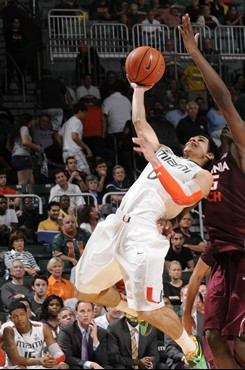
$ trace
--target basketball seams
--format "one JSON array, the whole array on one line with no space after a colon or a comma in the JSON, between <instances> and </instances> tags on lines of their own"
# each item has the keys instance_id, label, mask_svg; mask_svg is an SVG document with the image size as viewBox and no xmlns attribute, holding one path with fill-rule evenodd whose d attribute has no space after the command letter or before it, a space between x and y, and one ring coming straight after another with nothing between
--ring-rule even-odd
<instances>
[{"instance_id":1,"label":"basketball seams","mask_svg":"<svg viewBox=\"0 0 245 370\"><path fill-rule=\"evenodd\" d=\"M159 61L160 55L159 51L158 53L158 57L157 61L155 65L152 69L151 73L150 73L144 78L141 80L137 82L140 84L141 84L152 75L153 72L154 73ZM155 84L155 81L154 82Z\"/></svg>"},{"instance_id":2,"label":"basketball seams","mask_svg":"<svg viewBox=\"0 0 245 370\"><path fill-rule=\"evenodd\" d=\"M141 57L141 62L139 64L137 70L135 78L134 76L133 79L134 80L136 80L138 76L139 71L141 67L143 61L146 55L151 48L152 47L148 47L148 48L145 52L142 58ZM132 75L132 74L130 70L130 66L131 58L129 58L129 70L131 77ZM134 82L133 80L132 82Z\"/></svg>"}]
</instances>

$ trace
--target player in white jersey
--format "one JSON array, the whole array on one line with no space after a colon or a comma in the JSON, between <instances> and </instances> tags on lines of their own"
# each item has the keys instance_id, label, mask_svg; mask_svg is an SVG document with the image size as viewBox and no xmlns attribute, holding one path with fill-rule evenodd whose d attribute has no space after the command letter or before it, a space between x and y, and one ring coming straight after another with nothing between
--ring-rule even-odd
<instances>
[{"instance_id":1,"label":"player in white jersey","mask_svg":"<svg viewBox=\"0 0 245 370\"><path fill-rule=\"evenodd\" d=\"M16 366L23 366L28 369L52 368L65 369L69 369L68 365L64 363L65 359L65 356L53 337L52 332L46 324L32 321L29 320L29 316L25 305L20 302L15 302L10 305L9 312L11 320L15 325L12 327L7 327L4 329L3 338L4 348L8 357L8 364L7 368L16 368ZM47 345L49 353L43 354L43 352L45 346Z\"/></svg>"},{"instance_id":2,"label":"player in white jersey","mask_svg":"<svg viewBox=\"0 0 245 370\"><path fill-rule=\"evenodd\" d=\"M172 219L180 215L185 208L193 207L200 199L208 194L213 181L211 173L200 168L214 158L211 148L212 142L209 138L202 135L191 138L184 148L184 158L176 157L171 150L165 146L160 144L155 133L145 119L144 93L148 88L131 84L134 89L132 118L138 137L134 139L135 144L141 145L134 150L143 153L146 159L150 162L139 178L129 190L125 196L116 214L110 216L96 227L77 266L76 279L77 298L81 300L116 307L135 316L139 313L145 320L170 336L181 346L184 353L196 352L196 345L188 336L174 312L164 306L162 299L162 277L164 260L169 248L169 240L158 232L157 220L161 218ZM111 287L123 277L127 294L127 301L123 300L119 293Z\"/></svg>"}]
</instances>

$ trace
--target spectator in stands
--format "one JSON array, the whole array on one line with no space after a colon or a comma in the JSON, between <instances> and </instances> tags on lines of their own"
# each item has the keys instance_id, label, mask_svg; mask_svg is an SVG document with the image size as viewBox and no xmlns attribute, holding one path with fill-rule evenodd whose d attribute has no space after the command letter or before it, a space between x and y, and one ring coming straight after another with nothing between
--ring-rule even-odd
<instances>
[{"instance_id":1,"label":"spectator in stands","mask_svg":"<svg viewBox=\"0 0 245 370\"><path fill-rule=\"evenodd\" d=\"M102 106L103 113L105 114L107 127L106 130L109 137L112 141L112 134L118 142L122 135L123 130L126 122L131 118L131 103L128 98L122 95L122 88L123 88L121 80L117 80L111 87L111 95L104 100Z\"/></svg>"},{"instance_id":2,"label":"spectator in stands","mask_svg":"<svg viewBox=\"0 0 245 370\"><path fill-rule=\"evenodd\" d=\"M10 274L13 280L7 283L6 283L2 286L1 293L1 298L2 302L6 309L9 308L10 305L15 299L27 297L29 299L31 298L32 292L30 286L24 283L25 268L23 264L20 260L16 260L12 262L10 269Z\"/></svg>"},{"instance_id":3,"label":"spectator in stands","mask_svg":"<svg viewBox=\"0 0 245 370\"><path fill-rule=\"evenodd\" d=\"M182 277L182 267L180 263L181 262L175 261L174 260L169 263L169 271L170 281L164 281L164 295L168 297L171 302L172 305L181 305L180 293L181 289L186 283L187 282L183 282Z\"/></svg>"},{"instance_id":4,"label":"spectator in stands","mask_svg":"<svg viewBox=\"0 0 245 370\"><path fill-rule=\"evenodd\" d=\"M102 21L106 21L110 20L112 16L112 12L113 8L109 0L95 0L92 4L90 8L91 19L93 20Z\"/></svg>"},{"instance_id":5,"label":"spectator in stands","mask_svg":"<svg viewBox=\"0 0 245 370\"><path fill-rule=\"evenodd\" d=\"M116 72L114 71L108 70L105 75L105 79L102 83L100 91L101 91L101 93L102 101L103 101L108 97L111 95L112 91L114 91L114 87L113 86L115 85L117 78Z\"/></svg>"},{"instance_id":6,"label":"spectator in stands","mask_svg":"<svg viewBox=\"0 0 245 370\"><path fill-rule=\"evenodd\" d=\"M212 44L212 39L208 37L205 37L204 40L204 45L202 53L203 55L217 72L219 72L220 62L220 55L218 51L213 49Z\"/></svg>"},{"instance_id":7,"label":"spectator in stands","mask_svg":"<svg viewBox=\"0 0 245 370\"><path fill-rule=\"evenodd\" d=\"M73 324L76 318L74 311L71 308L67 307L63 307L60 311L58 315L58 320L60 328L61 327L65 326L69 324Z\"/></svg>"},{"instance_id":8,"label":"spectator in stands","mask_svg":"<svg viewBox=\"0 0 245 370\"><path fill-rule=\"evenodd\" d=\"M107 347L106 333L104 330L97 326L94 320L94 304L78 301L76 305L76 320L71 324L61 327L58 339L58 343L66 355L66 361L70 368L75 368L79 369L88 368L102 368L106 366L107 360Z\"/></svg>"},{"instance_id":9,"label":"spectator in stands","mask_svg":"<svg viewBox=\"0 0 245 370\"><path fill-rule=\"evenodd\" d=\"M214 102L212 107L209 110L207 114L208 126L208 130L209 134L214 141L218 148L221 144L220 136L223 128L227 125L227 123L221 111L215 102Z\"/></svg>"},{"instance_id":10,"label":"spectator in stands","mask_svg":"<svg viewBox=\"0 0 245 370\"><path fill-rule=\"evenodd\" d=\"M4 78L3 85L3 91L7 93L15 71L17 75L19 86L20 93L23 94L23 81L22 76L25 76L27 65L27 56L28 40L24 32L22 31L20 18L15 16L11 21L11 29L4 33L5 38L6 48L7 75L7 82Z\"/></svg>"},{"instance_id":11,"label":"spectator in stands","mask_svg":"<svg viewBox=\"0 0 245 370\"><path fill-rule=\"evenodd\" d=\"M229 7L228 6L224 4L224 0L214 0L213 4L211 6L211 11L212 15L216 17L221 25L224 25L225 23L225 18L228 12Z\"/></svg>"},{"instance_id":12,"label":"spectator in stands","mask_svg":"<svg viewBox=\"0 0 245 370\"><path fill-rule=\"evenodd\" d=\"M33 198L32 198L27 197L23 198L22 204L23 208L22 208L20 216L18 216L18 227L25 235L28 241L32 241L32 243L36 243L37 241L36 233L39 222L39 217L38 212L34 209Z\"/></svg>"},{"instance_id":13,"label":"spectator in stands","mask_svg":"<svg viewBox=\"0 0 245 370\"><path fill-rule=\"evenodd\" d=\"M176 128L176 133L179 140L182 145L185 145L190 138L195 136L207 134L204 130L204 127L200 121L199 123L198 117L198 113L199 107L197 103L193 101L190 101L187 105L187 116L179 121L179 122Z\"/></svg>"},{"instance_id":14,"label":"spectator in stands","mask_svg":"<svg viewBox=\"0 0 245 370\"><path fill-rule=\"evenodd\" d=\"M61 144L60 143L57 139L57 134L55 133L53 133L52 138L52 145L51 145L44 150L44 152L46 155L48 161L48 165L49 169L53 169L57 170L58 168L63 169L64 169L63 153Z\"/></svg>"},{"instance_id":15,"label":"spectator in stands","mask_svg":"<svg viewBox=\"0 0 245 370\"><path fill-rule=\"evenodd\" d=\"M207 103L207 89L201 73L200 71L195 64L191 61L185 68L183 72L182 81L184 85L186 93L188 94L188 101L194 101L198 97L202 97Z\"/></svg>"},{"instance_id":16,"label":"spectator in stands","mask_svg":"<svg viewBox=\"0 0 245 370\"><path fill-rule=\"evenodd\" d=\"M190 231L192 224L193 219L190 213L186 213L182 218L179 223L179 227L183 234L185 239L184 243L184 247L189 248L192 252L202 253L206 245L206 241L205 243L200 235L201 234L195 233Z\"/></svg>"},{"instance_id":17,"label":"spectator in stands","mask_svg":"<svg viewBox=\"0 0 245 370\"><path fill-rule=\"evenodd\" d=\"M73 298L75 297L74 286L69 280L62 278L63 271L64 267L64 262L59 258L52 258L49 262L47 266L47 271L51 274L48 280L48 285L47 296L53 295L57 295L58 296L64 301L67 299Z\"/></svg>"},{"instance_id":18,"label":"spectator in stands","mask_svg":"<svg viewBox=\"0 0 245 370\"><path fill-rule=\"evenodd\" d=\"M96 304L94 304L94 317L95 319L100 316L104 314L105 313L105 309L104 306Z\"/></svg>"},{"instance_id":19,"label":"spectator in stands","mask_svg":"<svg viewBox=\"0 0 245 370\"><path fill-rule=\"evenodd\" d=\"M212 30L214 30L216 27L220 25L219 21L215 16L211 14L211 10L209 5L204 5L202 13L203 14L198 17L196 24L197 25L202 27L207 26Z\"/></svg>"},{"instance_id":20,"label":"spectator in stands","mask_svg":"<svg viewBox=\"0 0 245 370\"><path fill-rule=\"evenodd\" d=\"M7 182L7 178L6 169L4 168L0 168L0 195L14 195L19 193L15 190L7 186L6 187ZM11 205L15 205L13 206L19 207L20 203L20 199L18 198L9 198L8 200L8 204Z\"/></svg>"},{"instance_id":21,"label":"spectator in stands","mask_svg":"<svg viewBox=\"0 0 245 370\"><path fill-rule=\"evenodd\" d=\"M30 301L31 310L37 315L41 310L44 302L47 297L48 281L47 277L45 276L40 275L36 275L33 280L32 283L32 288L34 292L34 293L31 298Z\"/></svg>"},{"instance_id":22,"label":"spectator in stands","mask_svg":"<svg viewBox=\"0 0 245 370\"><path fill-rule=\"evenodd\" d=\"M60 208L59 217L59 221L62 225L62 221L65 216L69 215L73 217L75 221L76 225L77 226L78 226L76 218L73 211L71 211L70 206L70 197L66 195L64 195L60 197L60 204L59 202Z\"/></svg>"},{"instance_id":23,"label":"spectator in stands","mask_svg":"<svg viewBox=\"0 0 245 370\"><path fill-rule=\"evenodd\" d=\"M77 88L76 93L76 100L78 103L80 99L84 97L95 97L99 102L101 98L101 97L99 89L96 86L92 85L92 78L91 74L85 74L83 77L83 84Z\"/></svg>"},{"instance_id":24,"label":"spectator in stands","mask_svg":"<svg viewBox=\"0 0 245 370\"><path fill-rule=\"evenodd\" d=\"M173 41L170 39L166 39L164 49L163 55L165 60L166 66L166 72L169 80L171 77L171 79L176 77L176 67L178 76L180 74L182 70L181 65L181 59L179 55L175 52L174 47Z\"/></svg>"},{"instance_id":25,"label":"spectator in stands","mask_svg":"<svg viewBox=\"0 0 245 370\"><path fill-rule=\"evenodd\" d=\"M86 173L81 171L78 171L77 166L77 161L75 157L73 156L69 156L71 157L67 157L66 162L66 171L65 173L67 177L69 183L77 185L80 187L81 191L85 192L87 191L87 187L84 181L86 178Z\"/></svg>"},{"instance_id":26,"label":"spectator in stands","mask_svg":"<svg viewBox=\"0 0 245 370\"><path fill-rule=\"evenodd\" d=\"M48 209L47 207L48 213L48 218L45 220L40 222L38 226L38 232L41 231L60 231L60 225L58 217L59 218L60 207L59 203L55 202L56 201L51 201L48 205Z\"/></svg>"},{"instance_id":27,"label":"spectator in stands","mask_svg":"<svg viewBox=\"0 0 245 370\"><path fill-rule=\"evenodd\" d=\"M127 16L129 24L129 29L131 33L132 30L132 29L135 24L140 24L145 17L142 17L142 14L139 13L139 6L134 1L129 7L127 12ZM130 35L130 40L131 38L131 34Z\"/></svg>"},{"instance_id":28,"label":"spectator in stands","mask_svg":"<svg viewBox=\"0 0 245 370\"><path fill-rule=\"evenodd\" d=\"M161 19L165 25L166 24L169 28L174 28L180 24L179 8L177 4L172 4L174 5L171 5L167 12L166 10L163 15L162 14Z\"/></svg>"},{"instance_id":29,"label":"spectator in stands","mask_svg":"<svg viewBox=\"0 0 245 370\"><path fill-rule=\"evenodd\" d=\"M99 76L104 74L104 68L101 64L98 56L97 49L91 46L88 46L85 40L81 40L79 48L79 52L76 59L76 66L77 84L79 84L82 76L86 74L89 74L92 70L94 74L99 75Z\"/></svg>"},{"instance_id":30,"label":"spectator in stands","mask_svg":"<svg viewBox=\"0 0 245 370\"><path fill-rule=\"evenodd\" d=\"M147 12L150 8L148 2L147 4L147 0L137 0L136 2L138 6L138 10L139 14L143 15L145 17L147 13Z\"/></svg>"},{"instance_id":31,"label":"spectator in stands","mask_svg":"<svg viewBox=\"0 0 245 370\"><path fill-rule=\"evenodd\" d=\"M105 330L107 330L108 326L113 323L119 319L124 315L122 311L115 307L106 307L106 313L96 318L95 319L96 324L100 327Z\"/></svg>"},{"instance_id":32,"label":"spectator in stands","mask_svg":"<svg viewBox=\"0 0 245 370\"><path fill-rule=\"evenodd\" d=\"M34 132L33 139L34 143L38 144L39 145L45 150L45 149L53 144L53 140L52 138L53 132L51 129L51 120L49 114L43 112L39 118L38 125Z\"/></svg>"},{"instance_id":33,"label":"spectator in stands","mask_svg":"<svg viewBox=\"0 0 245 370\"><path fill-rule=\"evenodd\" d=\"M37 89L36 94L37 92L37 101L38 103L46 113L48 113L51 119L52 125L52 129L55 131L59 131L63 121L63 110L65 106L65 98L66 88L59 80L52 77L52 72L48 69L44 69L42 79L38 82Z\"/></svg>"},{"instance_id":34,"label":"spectator in stands","mask_svg":"<svg viewBox=\"0 0 245 370\"><path fill-rule=\"evenodd\" d=\"M96 99L93 97L82 98L82 102L87 106L87 111L85 116L83 120L83 139L86 145L92 150L94 157L105 157L105 144L104 139L106 127L106 120L101 108L96 103Z\"/></svg>"},{"instance_id":35,"label":"spectator in stands","mask_svg":"<svg viewBox=\"0 0 245 370\"><path fill-rule=\"evenodd\" d=\"M185 14L188 13L191 21L191 23L196 23L198 18L201 14L201 9L199 5L199 0L191 0L190 4L186 7L185 12Z\"/></svg>"},{"instance_id":36,"label":"spectator in stands","mask_svg":"<svg viewBox=\"0 0 245 370\"><path fill-rule=\"evenodd\" d=\"M202 283L199 288L199 292L202 296L203 300L204 303L205 301L205 299L207 287L206 284Z\"/></svg>"},{"instance_id":37,"label":"spectator in stands","mask_svg":"<svg viewBox=\"0 0 245 370\"><path fill-rule=\"evenodd\" d=\"M60 234L55 236L51 244L52 249L54 257L59 257L63 260L67 260L74 266L76 265L79 259L82 254L90 235L86 230L81 229L77 229L73 216L68 215L63 218L62 223L62 230Z\"/></svg>"},{"instance_id":38,"label":"spectator in stands","mask_svg":"<svg viewBox=\"0 0 245 370\"><path fill-rule=\"evenodd\" d=\"M185 241L184 236L181 230L179 229L174 229L175 233L173 237L171 239L171 245L165 259L165 263L164 270L169 273L169 263L174 260L179 261L182 267L183 272L184 271L192 271L194 268L194 262L192 252L188 249L184 247L183 246Z\"/></svg>"},{"instance_id":39,"label":"spectator in stands","mask_svg":"<svg viewBox=\"0 0 245 370\"><path fill-rule=\"evenodd\" d=\"M7 199L4 195L0 195L0 244L3 245L8 245L9 241L10 232L16 229L18 225L18 220L15 211L12 209L8 209L8 204Z\"/></svg>"},{"instance_id":40,"label":"spectator in stands","mask_svg":"<svg viewBox=\"0 0 245 370\"><path fill-rule=\"evenodd\" d=\"M232 90L234 90L238 95L238 97L245 93L245 78L244 74L239 73L237 74L236 75L232 85Z\"/></svg>"},{"instance_id":41,"label":"spectator in stands","mask_svg":"<svg viewBox=\"0 0 245 370\"><path fill-rule=\"evenodd\" d=\"M158 367L159 357L157 345L157 335L154 327L148 335L143 337L140 331L139 324L136 318L126 314L126 316L109 325L107 332L108 332L107 343L107 348L109 363L115 368L131 369L135 367L145 369L162 368Z\"/></svg>"},{"instance_id":42,"label":"spectator in stands","mask_svg":"<svg viewBox=\"0 0 245 370\"><path fill-rule=\"evenodd\" d=\"M125 169L120 165L115 165L112 172L113 177L113 181L106 186L106 193L113 192L127 192L130 186L128 180L127 181L126 176ZM118 207L124 195L112 195L111 197L111 201L114 206Z\"/></svg>"},{"instance_id":43,"label":"spectator in stands","mask_svg":"<svg viewBox=\"0 0 245 370\"><path fill-rule=\"evenodd\" d=\"M25 273L31 276L35 276L40 272L40 268L37 264L35 259L31 253L24 250L26 243L26 238L23 232L19 230L16 230L10 234L10 245L11 251L5 252L4 255L4 263L6 267L7 273L8 276L13 261L20 260L24 266L25 272Z\"/></svg>"},{"instance_id":44,"label":"spectator in stands","mask_svg":"<svg viewBox=\"0 0 245 370\"><path fill-rule=\"evenodd\" d=\"M176 128L180 120L181 119L186 117L187 115L186 106L187 108L187 102L186 98L182 97L181 97L178 99L177 108L173 110L169 110L165 115L165 118Z\"/></svg>"},{"instance_id":45,"label":"spectator in stands","mask_svg":"<svg viewBox=\"0 0 245 370\"><path fill-rule=\"evenodd\" d=\"M143 44L146 45L152 45L153 47L157 47L158 45L158 36L161 31L161 25L160 23L155 17L154 11L151 9L147 12L147 16L146 19L142 21L142 29L144 37Z\"/></svg>"},{"instance_id":46,"label":"spectator in stands","mask_svg":"<svg viewBox=\"0 0 245 370\"><path fill-rule=\"evenodd\" d=\"M171 79L170 81L167 81L167 89L166 93L167 95L167 102L168 104L167 109L172 109L177 106L177 103L179 99L183 93L180 89L179 82L179 81L175 79Z\"/></svg>"},{"instance_id":47,"label":"spectator in stands","mask_svg":"<svg viewBox=\"0 0 245 370\"><path fill-rule=\"evenodd\" d=\"M63 302L61 298L55 295L50 295L52 296L47 297L42 306L42 308L40 316L40 321L48 325L48 326L51 330L54 338L56 339L58 335L59 331L59 328L58 315L60 311L64 306L63 307Z\"/></svg>"},{"instance_id":48,"label":"spectator in stands","mask_svg":"<svg viewBox=\"0 0 245 370\"><path fill-rule=\"evenodd\" d=\"M228 10L225 17L225 25L232 26L242 26L243 24L242 15L240 15L238 11L237 6L235 6L231 5Z\"/></svg>"},{"instance_id":49,"label":"spectator in stands","mask_svg":"<svg viewBox=\"0 0 245 370\"><path fill-rule=\"evenodd\" d=\"M100 192L104 193L106 185L108 184L109 180L108 167L106 161L102 158L98 158L95 163L95 168L94 175L96 175L98 177L99 181L99 188L98 188Z\"/></svg>"},{"instance_id":50,"label":"spectator in stands","mask_svg":"<svg viewBox=\"0 0 245 370\"><path fill-rule=\"evenodd\" d=\"M84 206L80 213L79 218L80 229L81 228L87 230L91 235L97 225L99 217L98 213L95 207L90 205L88 206Z\"/></svg>"},{"instance_id":51,"label":"spectator in stands","mask_svg":"<svg viewBox=\"0 0 245 370\"><path fill-rule=\"evenodd\" d=\"M56 184L55 186L51 188L49 201L59 201L60 196L67 194L69 195L72 194L77 195L73 197L72 196L70 201L71 205L70 206L71 210L73 210L77 207L82 207L85 203L84 199L81 192L80 188L76 185L68 183L67 178L65 174L65 171L59 170L57 170L55 174L55 180Z\"/></svg>"},{"instance_id":52,"label":"spectator in stands","mask_svg":"<svg viewBox=\"0 0 245 370\"><path fill-rule=\"evenodd\" d=\"M65 10L70 10L74 9L74 8L70 1L68 0L60 0L60 2L59 3L55 5L54 9ZM71 13L60 12L57 14L62 15L67 15L68 13L68 15Z\"/></svg>"},{"instance_id":53,"label":"spectator in stands","mask_svg":"<svg viewBox=\"0 0 245 370\"><path fill-rule=\"evenodd\" d=\"M92 157L92 153L89 147L85 144L83 140L82 141L83 127L82 122L84 118L87 111L87 107L82 103L78 102L74 107L74 115L63 125L56 138L59 140L62 146L62 138L63 140L63 159L65 164L67 158L73 156L77 159L77 166L78 170L84 172L87 174L91 173L88 165L87 160L85 156L84 151L85 150L87 154L87 157Z\"/></svg>"},{"instance_id":54,"label":"spectator in stands","mask_svg":"<svg viewBox=\"0 0 245 370\"><path fill-rule=\"evenodd\" d=\"M88 189L88 192L95 196L99 205L102 203L102 194L99 190L100 188L100 184L99 180L96 176L92 175L88 175L86 179L86 185ZM91 202L94 206L94 202L90 200L90 204Z\"/></svg>"},{"instance_id":55,"label":"spectator in stands","mask_svg":"<svg viewBox=\"0 0 245 370\"><path fill-rule=\"evenodd\" d=\"M13 169L17 171L18 183L22 185L23 184L34 184L34 179L32 167L31 150L38 152L42 151L41 146L33 143L32 140L31 133L35 124L35 122L32 117L28 113L23 113L17 120L15 124L10 133L8 144L8 148L12 153L11 165Z\"/></svg>"}]
</instances>

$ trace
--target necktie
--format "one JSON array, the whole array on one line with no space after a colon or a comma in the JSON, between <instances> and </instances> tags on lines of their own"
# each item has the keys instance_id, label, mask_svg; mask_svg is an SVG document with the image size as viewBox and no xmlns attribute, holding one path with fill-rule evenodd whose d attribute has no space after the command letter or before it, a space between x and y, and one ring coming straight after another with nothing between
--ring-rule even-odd
<instances>
[{"instance_id":1,"label":"necktie","mask_svg":"<svg viewBox=\"0 0 245 370\"><path fill-rule=\"evenodd\" d=\"M87 360L88 362L88 349L87 336L87 332L88 331L84 330L82 335L82 339L81 354L81 359L86 362Z\"/></svg>"},{"instance_id":2,"label":"necktie","mask_svg":"<svg viewBox=\"0 0 245 370\"><path fill-rule=\"evenodd\" d=\"M134 360L138 359L138 351L136 339L135 332L136 334L136 329L132 329L131 332L131 345L132 355L132 359ZM133 367L136 368L138 368L138 366Z\"/></svg>"}]
</instances>

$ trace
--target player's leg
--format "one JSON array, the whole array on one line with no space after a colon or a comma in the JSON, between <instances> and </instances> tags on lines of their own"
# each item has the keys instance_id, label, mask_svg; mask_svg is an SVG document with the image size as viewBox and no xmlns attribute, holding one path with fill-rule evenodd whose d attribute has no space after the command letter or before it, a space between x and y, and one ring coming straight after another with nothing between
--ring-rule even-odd
<instances>
[{"instance_id":1,"label":"player's leg","mask_svg":"<svg viewBox=\"0 0 245 370\"><path fill-rule=\"evenodd\" d=\"M236 337L234 343L235 341L235 346L234 350L235 354L234 352L236 362L238 363L241 368L245 368L245 333L243 333L240 337Z\"/></svg>"},{"instance_id":2,"label":"player's leg","mask_svg":"<svg viewBox=\"0 0 245 370\"><path fill-rule=\"evenodd\" d=\"M216 368L221 369L237 369L238 367L236 361L235 361L228 344L226 339L221 335L221 331L216 329L210 329L206 331L206 338L210 348Z\"/></svg>"}]
</instances>

